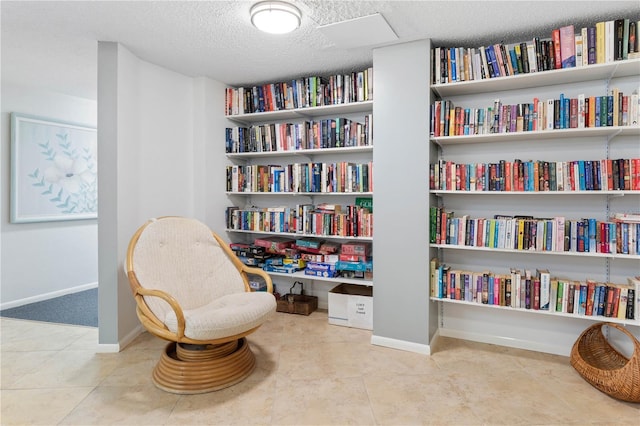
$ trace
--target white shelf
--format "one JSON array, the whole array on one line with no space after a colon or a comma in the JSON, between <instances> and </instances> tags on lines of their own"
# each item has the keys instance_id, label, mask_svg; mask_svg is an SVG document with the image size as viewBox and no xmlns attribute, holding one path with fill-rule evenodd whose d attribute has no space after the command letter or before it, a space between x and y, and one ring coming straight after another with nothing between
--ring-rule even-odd
<instances>
[{"instance_id":1,"label":"white shelf","mask_svg":"<svg viewBox=\"0 0 640 426\"><path fill-rule=\"evenodd\" d=\"M640 59L634 59L601 64L595 64L577 68L570 68L509 76L488 79L431 85L432 90L442 97L513 90L545 86L568 84L579 82L592 81L631 76L640 74Z\"/></svg>"},{"instance_id":2,"label":"white shelf","mask_svg":"<svg viewBox=\"0 0 640 426\"><path fill-rule=\"evenodd\" d=\"M357 237L353 236L322 235L314 234L295 233L283 232L263 231L257 230L246 230L226 229L227 232L240 233L282 236L296 238L312 238L327 239L338 240L361 241L373 241L373 237L369 236L361 236Z\"/></svg>"},{"instance_id":3,"label":"white shelf","mask_svg":"<svg viewBox=\"0 0 640 426\"><path fill-rule=\"evenodd\" d=\"M636 195L640 195L640 191L636 190L596 190L588 191L584 190L580 191L476 191L454 190L430 190L430 193L438 196L449 195L463 195L467 196L484 195L489 195L518 196L522 195L529 196L555 196L553 195L571 196L578 195L576 196L589 195L597 196L608 195L615 196Z\"/></svg>"},{"instance_id":4,"label":"white shelf","mask_svg":"<svg viewBox=\"0 0 640 426\"><path fill-rule=\"evenodd\" d=\"M279 195L292 196L358 196L373 196L373 192L226 192L227 195L238 195L242 196L259 195L264 195L275 196Z\"/></svg>"},{"instance_id":5,"label":"white shelf","mask_svg":"<svg viewBox=\"0 0 640 426\"><path fill-rule=\"evenodd\" d=\"M540 315L548 315L567 318L583 319L586 320L600 322L609 322L628 325L640 326L640 320L632 320L601 316L591 316L559 312L554 312L545 310L523 309L497 305L483 304L473 302L451 299L444 298L430 297L430 300L438 302L458 304L477 307L484 309L488 308L493 309L503 310L511 312L521 312Z\"/></svg>"},{"instance_id":6,"label":"white shelf","mask_svg":"<svg viewBox=\"0 0 640 426\"><path fill-rule=\"evenodd\" d=\"M368 101L356 102L351 103L304 108L295 109L253 113L247 114L242 114L226 116L226 118L240 123L254 123L276 121L280 121L290 119L301 119L327 116L335 114L345 114L369 112L373 111L373 100Z\"/></svg>"},{"instance_id":7,"label":"white shelf","mask_svg":"<svg viewBox=\"0 0 640 426\"><path fill-rule=\"evenodd\" d=\"M527 255L545 255L560 256L583 257L606 258L634 260L640 260L640 255L631 255L615 253L604 253L582 252L569 252L526 250L522 250L499 248L482 247L446 244L430 244L430 247L442 249L478 251L512 253Z\"/></svg>"},{"instance_id":8,"label":"white shelf","mask_svg":"<svg viewBox=\"0 0 640 426\"><path fill-rule=\"evenodd\" d=\"M497 133L477 135L465 135L434 137L430 137L430 140L442 146L448 145L465 144L477 144L498 142L509 143L523 141L543 140L577 138L594 137L635 136L640 136L640 126L610 126L608 127L598 127L546 130L538 131Z\"/></svg>"},{"instance_id":9,"label":"white shelf","mask_svg":"<svg viewBox=\"0 0 640 426\"><path fill-rule=\"evenodd\" d=\"M252 152L234 153L227 153L226 156L231 159L246 159L264 157L280 157L301 156L305 157L321 155L341 154L362 153L369 153L373 152L373 148L372 144L367 146L345 147L310 149L293 150L273 151Z\"/></svg>"},{"instance_id":10,"label":"white shelf","mask_svg":"<svg viewBox=\"0 0 640 426\"><path fill-rule=\"evenodd\" d=\"M271 272L267 271L268 275L277 276L292 278L297 280L304 279L318 281L323 281L339 283L356 284L368 286L373 286L373 281L364 279L347 278L337 277L332 277L334 278L306 275L303 271L299 271L292 273L287 273Z\"/></svg>"},{"instance_id":11,"label":"white shelf","mask_svg":"<svg viewBox=\"0 0 640 426\"><path fill-rule=\"evenodd\" d=\"M304 120L319 117L341 117L347 114L367 114L373 112L373 100L369 101L286 110L228 116L224 117L238 123L247 125L257 123L283 122L287 120ZM361 154L373 155L373 145L364 146L293 150L260 152L226 153L228 160L237 161L265 158L292 157L310 158L316 156ZM257 192L225 192L229 196L276 196L308 197L325 196L372 197L374 192ZM360 237L290 233L263 231L226 229L230 233L237 233L271 235L298 238L306 237L329 240L348 241L373 241L373 237L365 236ZM293 273L266 272L275 277L286 277L291 279L320 281L355 284L370 286L374 285L372 280L345 278L338 277L334 278L306 275L303 270Z\"/></svg>"}]
</instances>

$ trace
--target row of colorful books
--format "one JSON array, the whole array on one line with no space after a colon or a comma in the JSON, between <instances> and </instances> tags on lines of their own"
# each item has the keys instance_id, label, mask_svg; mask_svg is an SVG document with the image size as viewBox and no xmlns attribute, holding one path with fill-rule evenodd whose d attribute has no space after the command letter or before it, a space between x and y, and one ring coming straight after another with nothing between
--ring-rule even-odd
<instances>
[{"instance_id":1,"label":"row of colorful books","mask_svg":"<svg viewBox=\"0 0 640 426\"><path fill-rule=\"evenodd\" d=\"M594 280L579 281L552 277L548 269L538 269L534 271L512 268L509 273L477 272L454 269L435 258L431 260L430 272L431 276L431 297L442 299L449 299L481 304L492 305L522 309L565 313L579 315L634 320L639 319L640 299L640 277L628 278L628 283L607 283Z\"/></svg>"},{"instance_id":2,"label":"row of colorful books","mask_svg":"<svg viewBox=\"0 0 640 426\"><path fill-rule=\"evenodd\" d=\"M367 114L363 123L345 118L328 119L316 121L306 121L302 123L275 123L243 127L234 127L226 128L225 148L227 153L286 151L342 147L368 146L372 144L372 114Z\"/></svg>"},{"instance_id":3,"label":"row of colorful books","mask_svg":"<svg viewBox=\"0 0 640 426\"><path fill-rule=\"evenodd\" d=\"M373 214L369 208L356 205L340 205L323 203L318 205L308 204L298 204L292 207L286 206L242 209L236 206L228 207L225 213L227 229L236 230L300 234L314 236L373 237Z\"/></svg>"},{"instance_id":4,"label":"row of colorful books","mask_svg":"<svg viewBox=\"0 0 640 426\"><path fill-rule=\"evenodd\" d=\"M430 165L430 190L465 191L524 191L528 192L545 191L599 191L622 190L640 190L640 158L558 161L534 160L524 161L517 159L511 161L501 160L491 163L456 163L452 161L442 160Z\"/></svg>"},{"instance_id":5,"label":"row of colorful books","mask_svg":"<svg viewBox=\"0 0 640 426\"><path fill-rule=\"evenodd\" d=\"M466 108L455 106L451 100L438 100L431 105L430 134L434 137L522 132L549 130L620 126L637 126L640 122L640 97L637 92L627 95L615 87L609 95L597 96L586 96L582 93L575 98L570 98L561 93L557 99L541 100L535 97L532 102L516 104L504 104L497 98L491 106L481 108Z\"/></svg>"},{"instance_id":6,"label":"row of colorful books","mask_svg":"<svg viewBox=\"0 0 640 426\"><path fill-rule=\"evenodd\" d=\"M249 87L231 88L225 88L225 115L229 116L252 113L295 109L330 105L334 105L373 100L373 67L364 70L343 74L335 74L328 77L312 76L283 82L271 83Z\"/></svg>"},{"instance_id":7,"label":"row of colorful books","mask_svg":"<svg viewBox=\"0 0 640 426\"><path fill-rule=\"evenodd\" d=\"M372 279L373 267L373 260L371 256L371 243L363 242L336 243L314 238L301 237L296 239L285 237L257 237L252 244L238 243L231 243L230 246L240 260L248 266L259 267L268 272L291 273L302 271L307 275L328 278L339 277Z\"/></svg>"},{"instance_id":8,"label":"row of colorful books","mask_svg":"<svg viewBox=\"0 0 640 426\"><path fill-rule=\"evenodd\" d=\"M640 214L615 213L608 221L598 220L594 218L568 219L562 216L551 218L535 218L531 216L519 216L497 215L493 218L471 218L467 215L455 218L452 212L448 212L439 207L431 207L430 212L430 242L435 244L533 251L596 253L634 255L640 254Z\"/></svg>"},{"instance_id":9,"label":"row of colorful books","mask_svg":"<svg viewBox=\"0 0 640 426\"><path fill-rule=\"evenodd\" d=\"M284 192L291 193L306 192L329 193L357 193L373 191L373 161L365 163L340 162L336 163L297 163L285 165L234 165L226 167L226 188L228 192Z\"/></svg>"},{"instance_id":10,"label":"row of colorful books","mask_svg":"<svg viewBox=\"0 0 640 426\"><path fill-rule=\"evenodd\" d=\"M599 22L594 25L580 28L578 33L572 24L552 30L549 37L535 37L530 41L509 44L499 43L475 48L457 47L437 47L432 50L432 84L441 84L493 78L546 71L558 69L579 67L630 59L639 57L640 21L624 18Z\"/></svg>"}]
</instances>

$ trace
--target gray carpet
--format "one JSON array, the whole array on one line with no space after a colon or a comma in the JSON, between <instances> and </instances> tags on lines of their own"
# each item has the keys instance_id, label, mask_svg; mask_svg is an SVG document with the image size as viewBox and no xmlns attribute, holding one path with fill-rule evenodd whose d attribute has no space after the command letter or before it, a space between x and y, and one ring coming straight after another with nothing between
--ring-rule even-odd
<instances>
[{"instance_id":1,"label":"gray carpet","mask_svg":"<svg viewBox=\"0 0 640 426\"><path fill-rule=\"evenodd\" d=\"M37 321L76 325L98 327L98 288L88 290L75 293L54 298L0 311L0 316L4 317Z\"/></svg>"}]
</instances>

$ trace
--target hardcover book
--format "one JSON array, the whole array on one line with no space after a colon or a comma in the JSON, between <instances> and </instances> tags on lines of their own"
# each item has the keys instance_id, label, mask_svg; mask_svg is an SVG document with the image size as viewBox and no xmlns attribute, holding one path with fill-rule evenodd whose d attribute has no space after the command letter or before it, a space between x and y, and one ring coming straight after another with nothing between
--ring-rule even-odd
<instances>
[{"instance_id":1,"label":"hardcover book","mask_svg":"<svg viewBox=\"0 0 640 426\"><path fill-rule=\"evenodd\" d=\"M564 26L559 29L560 48L561 64L561 68L569 68L576 67L576 59L575 32L573 24L568 26ZM557 65L556 68L560 68Z\"/></svg>"}]
</instances>

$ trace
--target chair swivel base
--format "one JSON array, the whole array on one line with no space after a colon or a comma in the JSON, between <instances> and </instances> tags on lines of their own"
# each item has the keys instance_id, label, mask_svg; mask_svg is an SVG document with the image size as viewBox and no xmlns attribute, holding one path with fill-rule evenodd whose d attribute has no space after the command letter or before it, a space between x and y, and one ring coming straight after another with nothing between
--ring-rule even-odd
<instances>
[{"instance_id":1,"label":"chair swivel base","mask_svg":"<svg viewBox=\"0 0 640 426\"><path fill-rule=\"evenodd\" d=\"M241 339L220 345L194 349L171 342L166 347L153 372L153 382L159 388L165 391L178 394L197 394L215 391L237 384L249 376L255 367L255 357L245 337Z\"/></svg>"}]
</instances>

